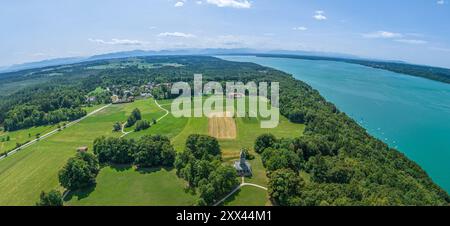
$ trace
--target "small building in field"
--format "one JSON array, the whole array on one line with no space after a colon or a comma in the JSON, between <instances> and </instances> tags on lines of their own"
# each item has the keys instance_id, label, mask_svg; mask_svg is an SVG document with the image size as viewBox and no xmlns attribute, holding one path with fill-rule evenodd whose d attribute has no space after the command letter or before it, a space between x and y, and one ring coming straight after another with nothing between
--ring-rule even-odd
<instances>
[{"instance_id":1,"label":"small building in field","mask_svg":"<svg viewBox=\"0 0 450 226\"><path fill-rule=\"evenodd\" d=\"M77 148L77 152L86 152L84 153L88 152L88 147L86 146L81 147Z\"/></svg>"},{"instance_id":2,"label":"small building in field","mask_svg":"<svg viewBox=\"0 0 450 226\"><path fill-rule=\"evenodd\" d=\"M236 170L238 175L242 177L247 177L252 176L252 172L250 163L246 160L246 156L244 152L242 150L240 154L240 159L239 161L235 161L234 166Z\"/></svg>"}]
</instances>

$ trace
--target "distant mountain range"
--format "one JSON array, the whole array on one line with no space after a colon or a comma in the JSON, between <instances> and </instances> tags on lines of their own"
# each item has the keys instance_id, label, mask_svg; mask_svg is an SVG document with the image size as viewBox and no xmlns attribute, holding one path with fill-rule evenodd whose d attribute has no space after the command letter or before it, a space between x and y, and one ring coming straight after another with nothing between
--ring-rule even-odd
<instances>
[{"instance_id":1,"label":"distant mountain range","mask_svg":"<svg viewBox=\"0 0 450 226\"><path fill-rule=\"evenodd\" d=\"M235 49L191 49L169 50L154 51L138 50L120 52L116 52L92 56L90 57L81 57L59 58L46 60L15 65L4 67L0 67L0 73L12 72L29 69L53 66L100 60L133 57L157 55L215 55L250 54L278 54L301 55L329 57L355 59L360 59L359 57L351 55L345 54L321 52L303 51L276 50L266 51L243 48L237 48Z\"/></svg>"},{"instance_id":2,"label":"distant mountain range","mask_svg":"<svg viewBox=\"0 0 450 226\"><path fill-rule=\"evenodd\" d=\"M361 58L357 56L345 54L321 52L299 51L280 50L266 51L243 48L235 49L191 49L169 50L154 51L138 50L119 52L97 55L87 57L61 58L9 66L11 67L0 68L0 78L4 75L18 71L25 70L71 64L94 61L134 57L170 55L206 55L210 56L219 55L246 55L262 57L269 57L288 58L308 60L320 60L342 62L357 64L374 68L388 70L394 72L425 78L450 84L450 69L439 67L411 64L401 61L395 61L375 59Z\"/></svg>"}]
</instances>

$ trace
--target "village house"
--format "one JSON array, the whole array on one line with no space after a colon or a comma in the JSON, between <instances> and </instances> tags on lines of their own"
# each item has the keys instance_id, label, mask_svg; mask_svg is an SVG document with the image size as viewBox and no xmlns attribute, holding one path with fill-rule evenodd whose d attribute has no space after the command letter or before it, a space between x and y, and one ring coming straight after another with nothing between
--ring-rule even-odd
<instances>
[{"instance_id":1,"label":"village house","mask_svg":"<svg viewBox=\"0 0 450 226\"><path fill-rule=\"evenodd\" d=\"M131 96L119 98L117 95L113 95L111 98L112 102L112 104L118 104L129 103L134 102L135 99L134 96Z\"/></svg>"},{"instance_id":2,"label":"village house","mask_svg":"<svg viewBox=\"0 0 450 226\"><path fill-rule=\"evenodd\" d=\"M145 85L144 86L145 90L148 91L152 90L154 86L154 83L152 82L150 82Z\"/></svg>"},{"instance_id":3,"label":"village house","mask_svg":"<svg viewBox=\"0 0 450 226\"><path fill-rule=\"evenodd\" d=\"M95 102L96 101L96 97L94 96L90 97L87 97L86 101L87 99L87 102Z\"/></svg>"},{"instance_id":4,"label":"village house","mask_svg":"<svg viewBox=\"0 0 450 226\"><path fill-rule=\"evenodd\" d=\"M118 96L116 95L112 95L111 97L112 103L116 103L120 100Z\"/></svg>"}]
</instances>

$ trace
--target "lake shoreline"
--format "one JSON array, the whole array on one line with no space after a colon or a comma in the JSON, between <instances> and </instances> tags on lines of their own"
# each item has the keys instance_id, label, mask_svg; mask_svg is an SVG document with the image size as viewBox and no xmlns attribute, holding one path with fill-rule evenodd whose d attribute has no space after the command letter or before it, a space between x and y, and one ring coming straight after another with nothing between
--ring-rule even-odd
<instances>
[{"instance_id":1,"label":"lake shoreline","mask_svg":"<svg viewBox=\"0 0 450 226\"><path fill-rule=\"evenodd\" d=\"M307 83L320 92L323 96L356 121L372 135L405 154L411 159L416 162L429 174L431 178L445 190L450 192L450 169L446 166L450 165L450 140L444 134L450 134L450 121L445 119L450 113L450 85L444 83L423 78L344 62L316 61L297 59L246 56L218 56L218 58L231 61L250 62L277 69L293 75L297 79Z\"/></svg>"}]
</instances>

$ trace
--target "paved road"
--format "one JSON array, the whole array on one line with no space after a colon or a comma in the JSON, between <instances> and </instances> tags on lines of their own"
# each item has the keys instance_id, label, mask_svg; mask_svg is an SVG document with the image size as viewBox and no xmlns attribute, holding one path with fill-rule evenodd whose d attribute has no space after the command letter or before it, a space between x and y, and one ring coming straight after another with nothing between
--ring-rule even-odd
<instances>
[{"instance_id":1,"label":"paved road","mask_svg":"<svg viewBox=\"0 0 450 226\"><path fill-rule=\"evenodd\" d=\"M21 150L30 146L41 140L43 140L61 131L58 129L56 129L44 135L37 139L35 139L13 150L9 152L8 153L6 157L4 156L0 157L0 161L1 160L14 154ZM110 104L107 105L93 111L85 116L77 120L71 122L67 124L65 128L67 128L76 124L89 117L110 106L112 105Z\"/></svg>"}]
</instances>

